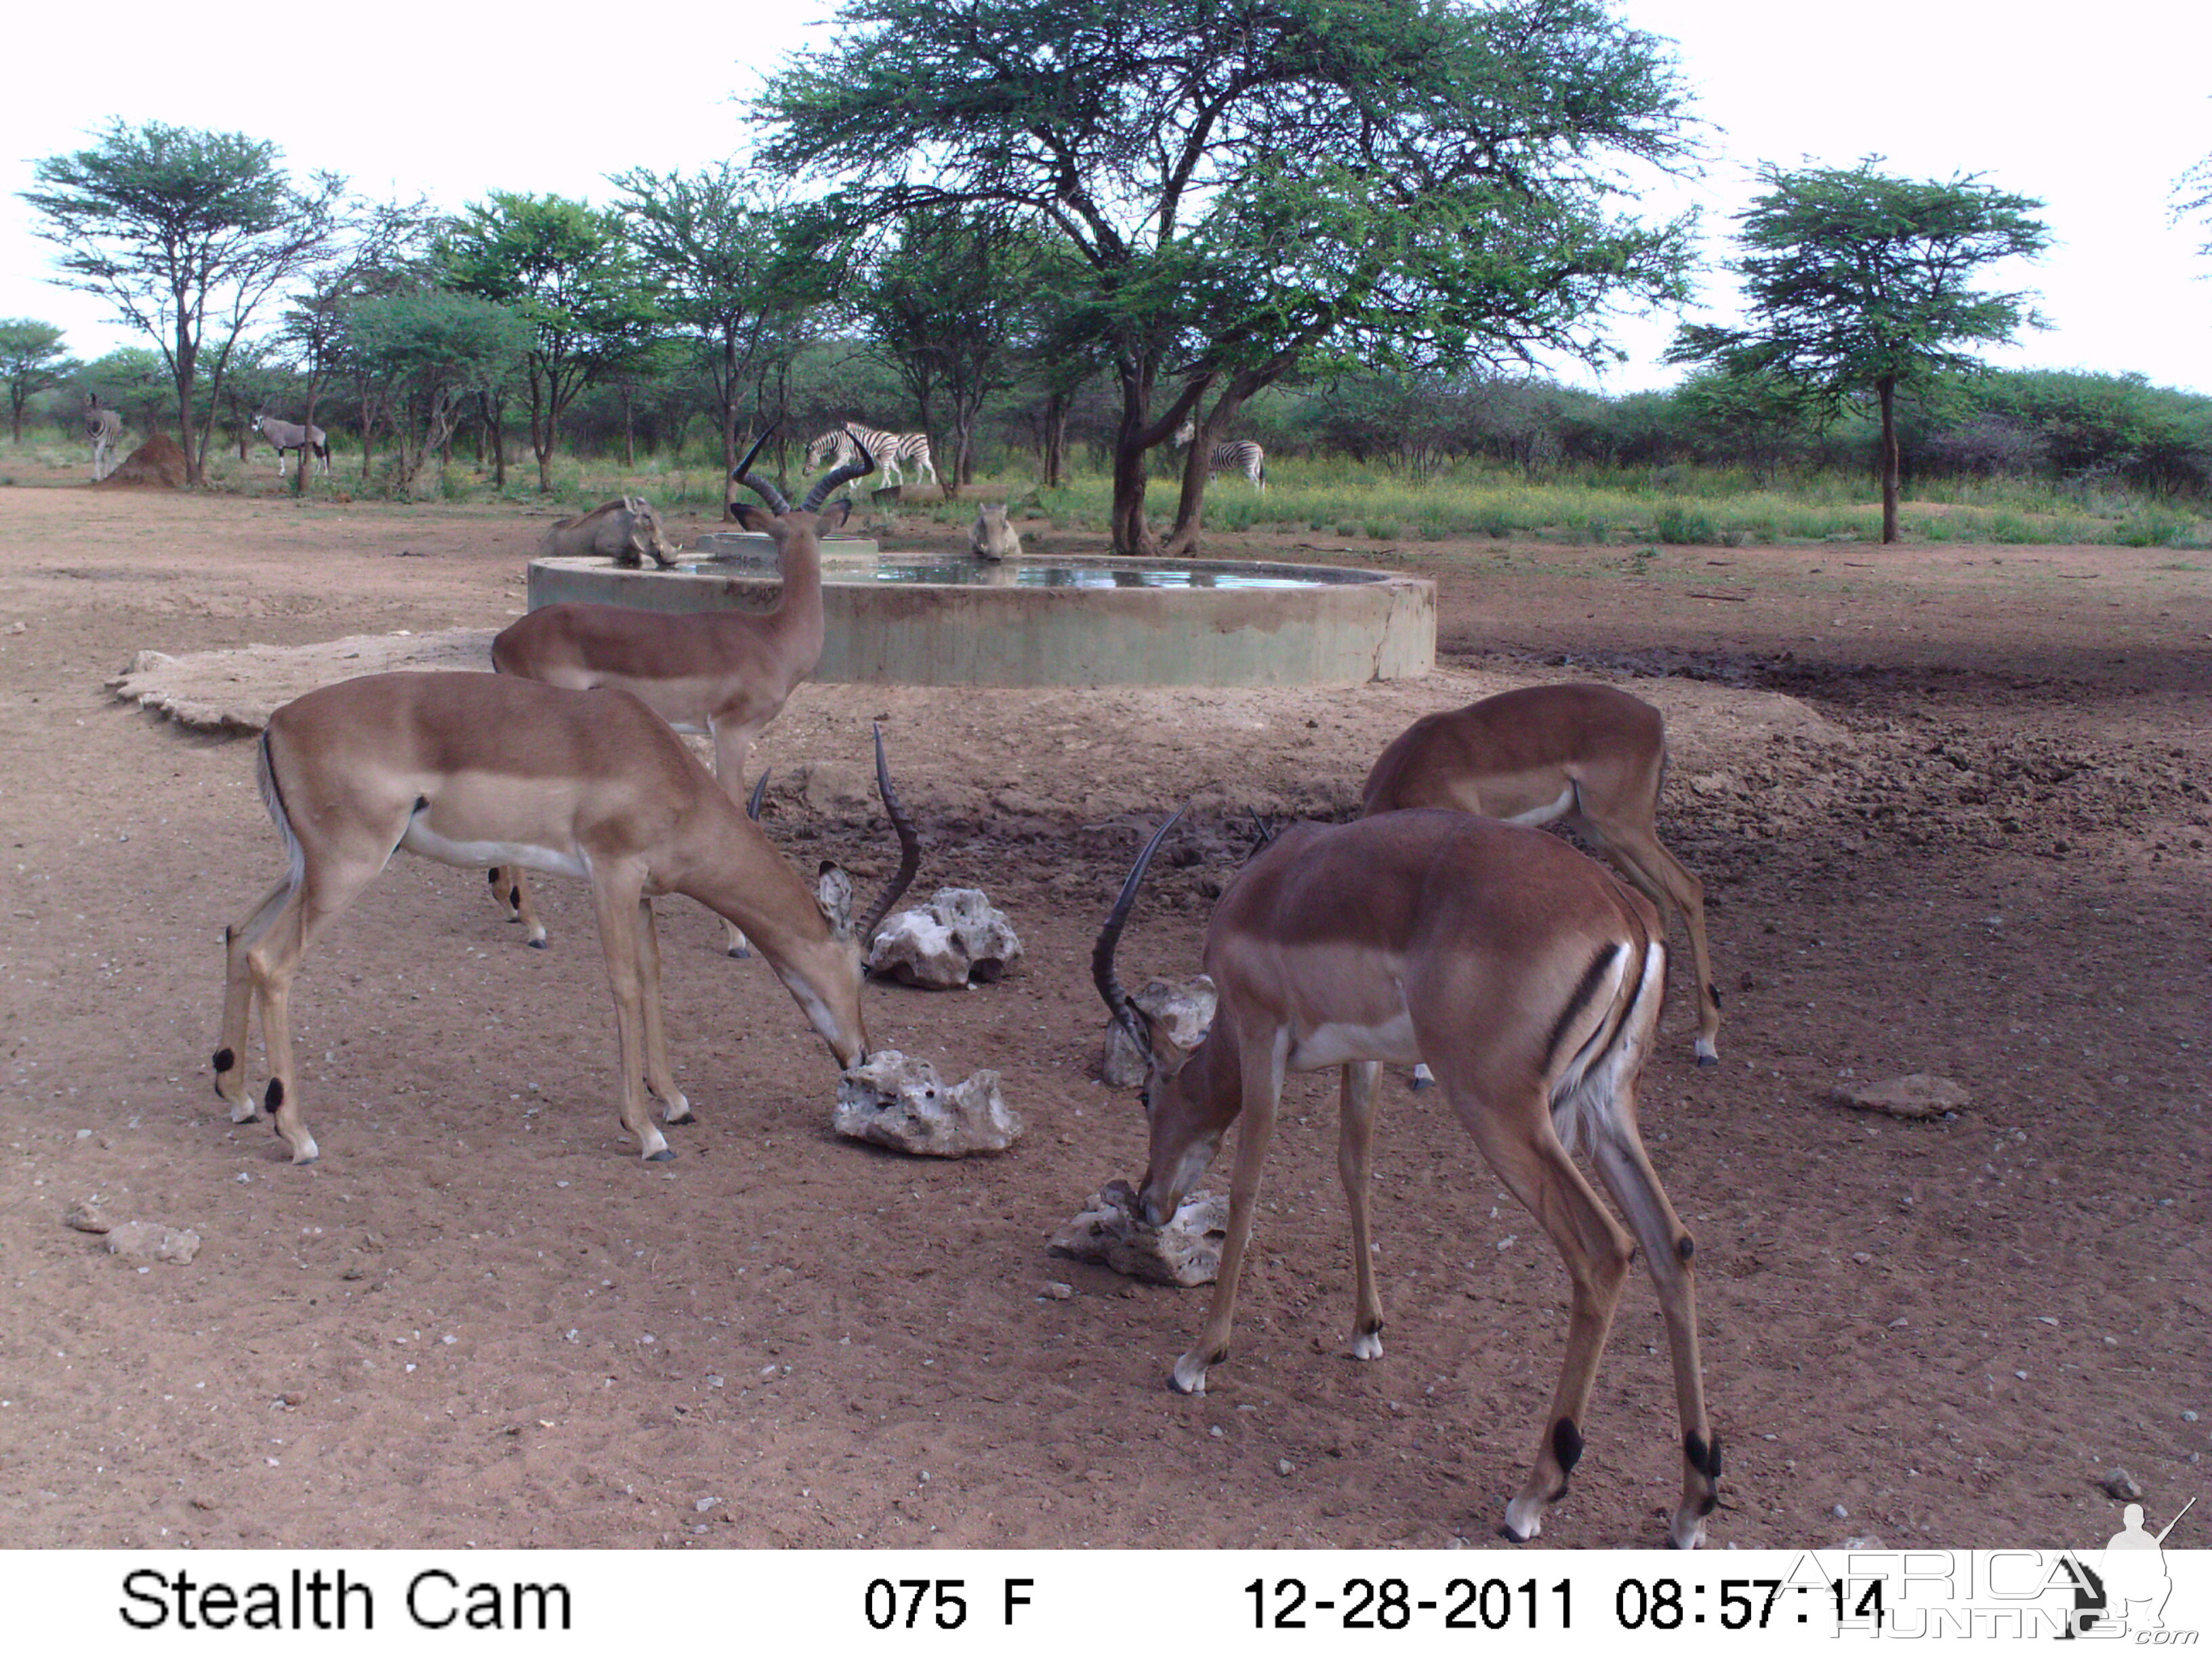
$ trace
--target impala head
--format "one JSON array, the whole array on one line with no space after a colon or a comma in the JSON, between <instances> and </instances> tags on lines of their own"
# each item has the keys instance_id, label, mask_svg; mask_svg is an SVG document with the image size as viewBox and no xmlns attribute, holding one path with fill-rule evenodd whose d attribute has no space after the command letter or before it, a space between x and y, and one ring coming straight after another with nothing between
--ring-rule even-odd
<instances>
[{"instance_id":1,"label":"impala head","mask_svg":"<svg viewBox=\"0 0 2212 1659\"><path fill-rule=\"evenodd\" d=\"M1148 1124L1148 1168L1138 1197L1146 1223L1157 1227L1165 1224L1213 1158L1226 1132L1242 1108L1240 1091L1213 1087L1207 1032L1188 1047L1178 1042L1164 1024L1152 1018L1122 989L1113 965L1119 939L1152 859L1165 836L1188 810L1181 808L1158 830L1139 853L1093 948L1093 980L1109 1011L1147 1056L1147 1073L1141 1094Z\"/></svg>"},{"instance_id":2,"label":"impala head","mask_svg":"<svg viewBox=\"0 0 2212 1659\"><path fill-rule=\"evenodd\" d=\"M858 459L836 469L815 484L798 507L794 508L775 485L750 472L751 465L775 431L773 425L763 433L731 476L761 497L769 508L766 512L748 503L738 503L733 511L745 529L769 535L781 548L793 532L818 534L837 529L845 523L852 505L849 497L841 499L824 510L823 503L842 484L875 471L874 457L857 439L851 440ZM816 452L823 440L808 450L807 469L817 465Z\"/></svg>"},{"instance_id":3,"label":"impala head","mask_svg":"<svg viewBox=\"0 0 2212 1659\"><path fill-rule=\"evenodd\" d=\"M820 864L815 890L816 902L828 927L836 968L817 988L796 957L787 969L771 956L770 963L846 1071L866 1062L871 1051L860 998L866 958L880 926L915 877L920 863L919 834L897 795L889 773L880 726L874 729L876 773L879 793L901 846L899 867L869 915L855 927L852 915L854 893L851 876L831 860ZM756 821L767 780L764 774L746 810ZM831 1001L848 1006L843 1015Z\"/></svg>"}]
</instances>

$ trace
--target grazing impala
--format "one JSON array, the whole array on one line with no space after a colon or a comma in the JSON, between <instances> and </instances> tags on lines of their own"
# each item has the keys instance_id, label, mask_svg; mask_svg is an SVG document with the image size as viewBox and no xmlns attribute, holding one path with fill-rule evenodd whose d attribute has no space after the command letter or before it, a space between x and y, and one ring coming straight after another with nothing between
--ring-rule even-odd
<instances>
[{"instance_id":1,"label":"grazing impala","mask_svg":"<svg viewBox=\"0 0 2212 1659\"><path fill-rule=\"evenodd\" d=\"M1538 825L1561 819L1595 844L1626 878L1655 902L1670 924L1679 919L1688 936L1698 1011L1694 1053L1699 1066L1715 1065L1722 1008L1709 962L1701 882L1659 842L1654 820L1666 766L1664 721L1658 710L1632 696L1602 684L1574 684L1523 688L1419 719L1383 750L1364 785L1364 812L1369 815L1414 807L1450 808L1522 824Z\"/></svg>"},{"instance_id":2,"label":"grazing impala","mask_svg":"<svg viewBox=\"0 0 2212 1659\"><path fill-rule=\"evenodd\" d=\"M1109 1010L1148 1056L1149 1168L1133 1203L1151 1225L1164 1224L1212 1158L1229 1126L1242 1117L1218 1287L1200 1338L1172 1368L1177 1391L1202 1392L1209 1368L1224 1358L1266 1153L1286 1071L1342 1067L1339 1167L1349 1208L1355 1278L1354 1356L1378 1358L1382 1319L1370 1261L1368 1199L1377 1063L1425 1060L1487 1163L1541 1224L1565 1261L1573 1289L1565 1359L1531 1473L1504 1512L1507 1536L1532 1539L1583 1450L1584 1413L1623 1281L1639 1242L1656 1283L1668 1334L1682 1431L1683 1485L1668 1533L1676 1547L1696 1547L1717 1498L1721 1453L1704 1407L1692 1268L1692 1243L1650 1167L1638 1130L1634 1090L1663 998L1666 951L1651 905L1589 860L1541 832L1451 811L1404 811L1335 826L1301 823L1281 832L1242 869L1214 910L1202 957L1218 997L1212 1027L1194 1048L1182 1049L1120 988L1113 957L1140 881L1172 817L1142 850L1096 944L1093 977ZM1569 1155L1579 1141L1630 1224L1626 1231L1603 1206Z\"/></svg>"},{"instance_id":3,"label":"grazing impala","mask_svg":"<svg viewBox=\"0 0 2212 1659\"><path fill-rule=\"evenodd\" d=\"M296 1164L313 1161L318 1149L304 1122L289 1019L289 989L303 952L403 848L463 867L503 861L589 879L617 1013L621 1119L649 1160L675 1156L648 1116L642 1090L649 1086L670 1123L692 1115L667 1063L651 896L680 891L746 929L844 1068L860 1063L869 1053L860 997L864 948L918 864L918 838L891 790L878 732L878 780L903 853L899 873L866 922L852 927L850 878L830 864L811 890L664 722L627 691L575 692L488 674L410 672L365 677L320 688L276 710L258 745L260 794L285 843L289 872L227 935L227 985L215 1086L241 1123L258 1115L244 1080L250 1005L258 1000L270 1075L264 1103Z\"/></svg>"},{"instance_id":4,"label":"grazing impala","mask_svg":"<svg viewBox=\"0 0 2212 1659\"><path fill-rule=\"evenodd\" d=\"M812 674L824 645L820 536L843 525L851 507L849 497L823 507L832 491L873 470L866 448L817 482L797 509L750 467L775 430L764 431L732 475L766 501L770 511L741 502L735 510L745 529L769 535L779 549L781 585L775 607L765 612L657 613L606 605L564 603L532 611L503 630L493 642L492 660L497 672L573 689L617 687L631 691L677 730L711 738L717 775L733 797L742 787L745 760L760 731L776 717L796 686ZM543 947L546 936L520 872L501 866L490 872L495 893L504 896L529 944ZM733 922L726 944L732 957L747 955L745 936Z\"/></svg>"}]
</instances>

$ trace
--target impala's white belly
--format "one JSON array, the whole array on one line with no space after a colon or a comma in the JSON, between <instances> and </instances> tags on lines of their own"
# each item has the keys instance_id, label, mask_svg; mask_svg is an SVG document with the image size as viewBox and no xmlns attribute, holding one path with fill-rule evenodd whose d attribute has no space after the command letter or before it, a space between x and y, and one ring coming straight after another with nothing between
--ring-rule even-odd
<instances>
[{"instance_id":1,"label":"impala's white belly","mask_svg":"<svg viewBox=\"0 0 2212 1659\"><path fill-rule=\"evenodd\" d=\"M1326 1023L1296 1034L1286 1061L1291 1070L1307 1071L1368 1060L1410 1065L1421 1060L1409 1012L1401 1008L1395 1016L1381 1024L1358 1024L1339 1022Z\"/></svg>"},{"instance_id":2,"label":"impala's white belly","mask_svg":"<svg viewBox=\"0 0 2212 1659\"><path fill-rule=\"evenodd\" d=\"M409 851L446 863L464 867L518 866L532 872L580 878L589 876L586 863L575 850L550 848L526 842L453 841L426 827L421 814L412 818L398 845Z\"/></svg>"}]
</instances>

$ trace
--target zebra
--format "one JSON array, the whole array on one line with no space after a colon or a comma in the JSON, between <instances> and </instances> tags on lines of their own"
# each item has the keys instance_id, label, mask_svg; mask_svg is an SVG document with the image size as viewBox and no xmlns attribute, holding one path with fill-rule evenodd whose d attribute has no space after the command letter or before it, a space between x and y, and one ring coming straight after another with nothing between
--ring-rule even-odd
<instances>
[{"instance_id":1,"label":"zebra","mask_svg":"<svg viewBox=\"0 0 2212 1659\"><path fill-rule=\"evenodd\" d=\"M252 429L270 443L276 451L277 476L284 477L283 457L288 451L299 451L301 465L305 467L310 451L320 459L322 471L326 477L331 471L326 433L320 427L289 422L257 412L252 419Z\"/></svg>"},{"instance_id":2,"label":"zebra","mask_svg":"<svg viewBox=\"0 0 2212 1659\"><path fill-rule=\"evenodd\" d=\"M88 393L84 416L84 428L93 448L93 477L95 483L104 478L112 468L106 464L109 450L118 446L123 428L122 416L116 410L101 405L96 393Z\"/></svg>"},{"instance_id":3,"label":"zebra","mask_svg":"<svg viewBox=\"0 0 2212 1659\"><path fill-rule=\"evenodd\" d=\"M1265 492L1265 451L1259 443L1248 440L1222 441L1212 447L1210 465L1211 472L1241 471L1258 492ZM1194 434L1194 423L1187 420L1175 434L1174 444L1178 451L1188 447Z\"/></svg>"},{"instance_id":4,"label":"zebra","mask_svg":"<svg viewBox=\"0 0 2212 1659\"><path fill-rule=\"evenodd\" d=\"M810 474L833 463L842 467L860 459L853 441L855 438L872 453L884 475L884 486L890 487L902 483L902 464L911 462L933 485L938 482L927 433L896 434L875 430L849 421L811 441L806 453L805 469Z\"/></svg>"}]
</instances>

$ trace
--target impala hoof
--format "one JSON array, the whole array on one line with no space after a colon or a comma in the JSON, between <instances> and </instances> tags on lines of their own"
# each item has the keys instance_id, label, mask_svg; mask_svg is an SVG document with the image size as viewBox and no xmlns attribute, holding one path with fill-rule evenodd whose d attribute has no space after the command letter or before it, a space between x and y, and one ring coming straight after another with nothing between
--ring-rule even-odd
<instances>
[{"instance_id":1,"label":"impala hoof","mask_svg":"<svg viewBox=\"0 0 2212 1659\"><path fill-rule=\"evenodd\" d=\"M1436 1086L1436 1080L1426 1063L1416 1064L1410 1084L1411 1090L1416 1091Z\"/></svg>"},{"instance_id":2,"label":"impala hoof","mask_svg":"<svg viewBox=\"0 0 2212 1659\"><path fill-rule=\"evenodd\" d=\"M664 1121L669 1124L678 1124L696 1121L695 1115L687 1097L678 1094L665 1103L663 1113Z\"/></svg>"},{"instance_id":3,"label":"impala hoof","mask_svg":"<svg viewBox=\"0 0 2212 1659\"><path fill-rule=\"evenodd\" d=\"M1198 1395L1205 1393L1207 1365L1197 1361L1195 1356L1187 1354L1178 1360L1170 1373L1169 1384L1172 1391L1183 1395Z\"/></svg>"},{"instance_id":4,"label":"impala hoof","mask_svg":"<svg viewBox=\"0 0 2212 1659\"><path fill-rule=\"evenodd\" d=\"M726 956L732 960L749 960L752 954L749 949L739 947L729 947L726 952Z\"/></svg>"},{"instance_id":5,"label":"impala hoof","mask_svg":"<svg viewBox=\"0 0 2212 1659\"><path fill-rule=\"evenodd\" d=\"M674 1148L664 1145L659 1149L644 1154L645 1161L664 1163L675 1161L678 1156Z\"/></svg>"},{"instance_id":6,"label":"impala hoof","mask_svg":"<svg viewBox=\"0 0 2212 1659\"><path fill-rule=\"evenodd\" d=\"M229 1120L234 1124L244 1124L258 1121L260 1115L258 1109L249 1097L244 1100L229 1102Z\"/></svg>"},{"instance_id":7,"label":"impala hoof","mask_svg":"<svg viewBox=\"0 0 2212 1659\"><path fill-rule=\"evenodd\" d=\"M545 950L550 948L547 938L541 936L533 938L526 941L530 948Z\"/></svg>"},{"instance_id":8,"label":"impala hoof","mask_svg":"<svg viewBox=\"0 0 2212 1659\"><path fill-rule=\"evenodd\" d=\"M1383 1351L1381 1331L1378 1328L1376 1331L1357 1333L1353 1335L1351 1346L1352 1355L1356 1360L1367 1361L1381 1359Z\"/></svg>"}]
</instances>

